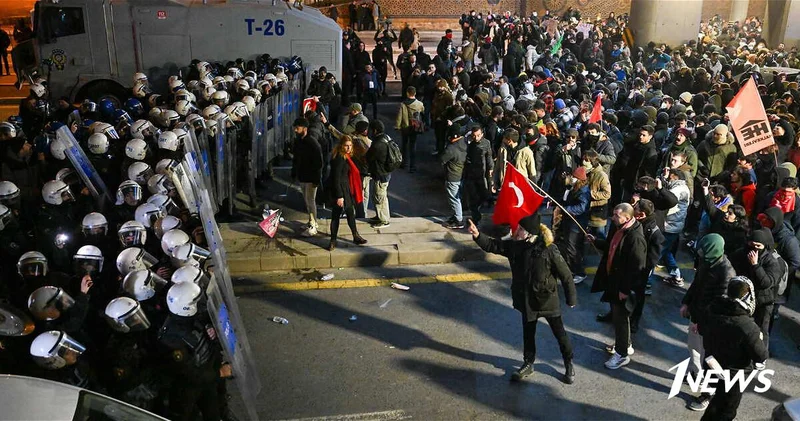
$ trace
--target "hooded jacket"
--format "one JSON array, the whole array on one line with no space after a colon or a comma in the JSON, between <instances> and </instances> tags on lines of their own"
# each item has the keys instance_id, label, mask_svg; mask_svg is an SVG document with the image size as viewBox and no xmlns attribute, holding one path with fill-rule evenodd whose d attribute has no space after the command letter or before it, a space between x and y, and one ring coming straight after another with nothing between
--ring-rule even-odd
<instances>
[{"instance_id":1,"label":"hooded jacket","mask_svg":"<svg viewBox=\"0 0 800 421\"><path fill-rule=\"evenodd\" d=\"M784 222L784 216L780 209L776 207L770 207L763 212L773 221L774 225L771 230L775 245L775 248L788 265L790 274L793 274L800 266L800 242L788 226Z\"/></svg>"},{"instance_id":2,"label":"hooded jacket","mask_svg":"<svg viewBox=\"0 0 800 421\"><path fill-rule=\"evenodd\" d=\"M685 181L683 180L675 180L668 183L668 189L678 200L677 204L668 210L665 220L665 232L670 233L680 233L684 230L685 222L687 217L691 194Z\"/></svg>"},{"instance_id":3,"label":"hooded jacket","mask_svg":"<svg viewBox=\"0 0 800 421\"><path fill-rule=\"evenodd\" d=\"M544 224L540 224L540 232L534 241L499 240L481 233L475 240L479 247L487 252L502 255L508 258L512 273L511 294L514 308L522 313L527 323L542 317L560 316L560 308L557 279L559 280L565 292L567 305L574 306L577 302L577 296L572 274L554 242L554 235Z\"/></svg>"},{"instance_id":4,"label":"hooded jacket","mask_svg":"<svg viewBox=\"0 0 800 421\"><path fill-rule=\"evenodd\" d=\"M505 175L506 162L511 162L514 167L524 176L530 180L534 181L537 176L533 151L523 142L519 142L512 152L507 146L501 146L496 157L493 172L494 182L494 186L498 191L502 186Z\"/></svg>"},{"instance_id":5,"label":"hooded jacket","mask_svg":"<svg viewBox=\"0 0 800 421\"><path fill-rule=\"evenodd\" d=\"M642 224L644 237L647 242L647 255L646 260L645 269L648 273L656 266L660 258L665 240L665 238L658 226L653 214L638 221Z\"/></svg>"},{"instance_id":6,"label":"hooded jacket","mask_svg":"<svg viewBox=\"0 0 800 421\"><path fill-rule=\"evenodd\" d=\"M611 187L609 179L602 167L595 167L588 171L588 184L591 194L591 201L590 205L591 209L589 220L589 225L596 227L605 227L607 223L607 207L608 201L611 197Z\"/></svg>"},{"instance_id":7,"label":"hooded jacket","mask_svg":"<svg viewBox=\"0 0 800 421\"><path fill-rule=\"evenodd\" d=\"M716 234L708 234L700 240L698 250L701 254L694 279L681 302L689 307L690 318L693 323L702 324L707 308L711 301L726 294L728 281L737 275L730 262L724 254L724 241L722 237Z\"/></svg>"},{"instance_id":8,"label":"hooded jacket","mask_svg":"<svg viewBox=\"0 0 800 421\"><path fill-rule=\"evenodd\" d=\"M465 139L462 137L454 142L449 142L446 147L440 158L440 161L445 168L446 182L457 182L461 181L467 156L467 144Z\"/></svg>"},{"instance_id":9,"label":"hooded jacket","mask_svg":"<svg viewBox=\"0 0 800 421\"><path fill-rule=\"evenodd\" d=\"M752 265L749 260L747 255L752 250L747 242L732 255L731 259L737 274L748 277L753 283L756 290L756 301L757 305L766 305L774 303L777 288L776 288L782 277L785 269L784 262L777 260L772 253L774 249L774 242L770 231L763 228L752 231L750 240L764 244L765 248L758 253L758 259L756 264Z\"/></svg>"},{"instance_id":10,"label":"hooded jacket","mask_svg":"<svg viewBox=\"0 0 800 421\"><path fill-rule=\"evenodd\" d=\"M406 98L401 104L396 118L395 125L395 130L404 130L411 127L411 118L414 113L419 113L421 118L425 108L422 102L416 99Z\"/></svg>"},{"instance_id":11,"label":"hooded jacket","mask_svg":"<svg viewBox=\"0 0 800 421\"><path fill-rule=\"evenodd\" d=\"M724 369L753 369L753 362L764 362L768 356L768 352L761 335L761 331L747 310L732 299L719 297L713 300L708 307L704 323L698 325L699 332L702 336L706 355L713 355Z\"/></svg>"},{"instance_id":12,"label":"hooded jacket","mask_svg":"<svg viewBox=\"0 0 800 421\"><path fill-rule=\"evenodd\" d=\"M724 171L732 169L736 165L738 153L732 133L728 132L725 142L721 144L714 143L713 138L714 130L710 130L706 135L705 139L697 147L698 165L707 168L709 172L709 178L715 177Z\"/></svg>"}]
</instances>

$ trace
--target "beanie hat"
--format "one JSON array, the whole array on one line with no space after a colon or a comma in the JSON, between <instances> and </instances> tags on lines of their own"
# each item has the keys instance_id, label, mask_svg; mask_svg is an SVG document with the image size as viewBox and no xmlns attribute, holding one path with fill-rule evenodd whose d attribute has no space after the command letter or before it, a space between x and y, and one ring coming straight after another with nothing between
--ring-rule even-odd
<instances>
[{"instance_id":1,"label":"beanie hat","mask_svg":"<svg viewBox=\"0 0 800 421\"><path fill-rule=\"evenodd\" d=\"M559 111L566 107L566 105L563 99L559 98L554 101L554 104L557 110Z\"/></svg>"},{"instance_id":2,"label":"beanie hat","mask_svg":"<svg viewBox=\"0 0 800 421\"><path fill-rule=\"evenodd\" d=\"M706 234L700 241L699 246L703 253L703 258L706 263L713 264L724 255L724 239L718 234Z\"/></svg>"},{"instance_id":3,"label":"beanie hat","mask_svg":"<svg viewBox=\"0 0 800 421\"><path fill-rule=\"evenodd\" d=\"M357 112L361 112L362 111L362 107L360 103L355 102L351 104L349 108L350 112L357 111Z\"/></svg>"},{"instance_id":4,"label":"beanie hat","mask_svg":"<svg viewBox=\"0 0 800 421\"><path fill-rule=\"evenodd\" d=\"M684 92L679 95L680 100L684 102L685 103L691 103L692 99L693 98L691 93L687 92Z\"/></svg>"},{"instance_id":5,"label":"beanie hat","mask_svg":"<svg viewBox=\"0 0 800 421\"><path fill-rule=\"evenodd\" d=\"M584 167L583 168L582 166L577 168L573 171L572 176L579 180L584 181L587 179L586 171Z\"/></svg>"},{"instance_id":6,"label":"beanie hat","mask_svg":"<svg viewBox=\"0 0 800 421\"><path fill-rule=\"evenodd\" d=\"M519 225L529 233L533 235L538 235L540 232L541 216L537 213L532 214L523 218L519 221Z\"/></svg>"}]
</instances>

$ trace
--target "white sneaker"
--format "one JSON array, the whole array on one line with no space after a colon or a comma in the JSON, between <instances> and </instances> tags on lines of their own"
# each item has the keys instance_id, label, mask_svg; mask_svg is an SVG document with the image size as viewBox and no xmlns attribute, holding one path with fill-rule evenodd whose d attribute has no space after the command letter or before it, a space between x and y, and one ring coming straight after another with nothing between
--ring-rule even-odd
<instances>
[{"instance_id":1,"label":"white sneaker","mask_svg":"<svg viewBox=\"0 0 800 421\"><path fill-rule=\"evenodd\" d=\"M614 344L610 344L612 345L607 345L606 348L607 353L612 354L612 355L616 353ZM633 355L635 351L632 345L629 345L627 354L629 355Z\"/></svg>"},{"instance_id":2,"label":"white sneaker","mask_svg":"<svg viewBox=\"0 0 800 421\"><path fill-rule=\"evenodd\" d=\"M682 279L680 270L679 268L675 268L671 270L670 269L669 274L670 276L675 278L678 279Z\"/></svg>"},{"instance_id":3,"label":"white sneaker","mask_svg":"<svg viewBox=\"0 0 800 421\"><path fill-rule=\"evenodd\" d=\"M609 369L615 370L620 368L630 363L630 358L626 356L627 357L623 357L615 352L609 360L604 363L605 367Z\"/></svg>"},{"instance_id":4,"label":"white sneaker","mask_svg":"<svg viewBox=\"0 0 800 421\"><path fill-rule=\"evenodd\" d=\"M583 282L586 278L586 276L574 276L573 279L574 284L577 285Z\"/></svg>"},{"instance_id":5,"label":"white sneaker","mask_svg":"<svg viewBox=\"0 0 800 421\"><path fill-rule=\"evenodd\" d=\"M317 228L312 226L313 227L310 227L306 230L301 233L302 236L305 237L312 237L316 235L317 235Z\"/></svg>"}]
</instances>

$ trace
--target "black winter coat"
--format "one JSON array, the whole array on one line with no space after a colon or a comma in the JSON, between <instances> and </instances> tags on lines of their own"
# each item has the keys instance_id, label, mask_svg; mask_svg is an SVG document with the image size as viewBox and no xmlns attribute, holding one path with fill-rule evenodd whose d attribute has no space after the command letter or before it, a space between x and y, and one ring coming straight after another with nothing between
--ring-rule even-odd
<instances>
[{"instance_id":1,"label":"black winter coat","mask_svg":"<svg viewBox=\"0 0 800 421\"><path fill-rule=\"evenodd\" d=\"M467 147L467 152L465 165L463 175L465 180L485 180L488 184L490 179L488 175L493 166L493 156L489 140L484 137L480 141L476 142L470 135L470 141Z\"/></svg>"},{"instance_id":2,"label":"black winter coat","mask_svg":"<svg viewBox=\"0 0 800 421\"><path fill-rule=\"evenodd\" d=\"M391 172L387 167L387 165L389 154L389 147L388 142L392 140L385 134L379 134L373 141L366 154L366 159L370 175L378 181L388 181L388 177Z\"/></svg>"},{"instance_id":3,"label":"black winter coat","mask_svg":"<svg viewBox=\"0 0 800 421\"><path fill-rule=\"evenodd\" d=\"M511 288L513 307L524 315L526 322L536 321L540 317L550 317L560 315L560 308L557 279L560 280L566 295L566 301L569 306L574 306L577 302L576 289L568 266L561 255L557 247L553 244L553 233L542 223L540 236L533 242L507 240L503 241L481 234L474 240L486 252L507 256L512 272L512 283Z\"/></svg>"},{"instance_id":4,"label":"black winter coat","mask_svg":"<svg viewBox=\"0 0 800 421\"><path fill-rule=\"evenodd\" d=\"M678 204L678 198L670 191L665 187L663 185L661 189L654 189L644 192L640 192L640 198L649 200L653 202L655 211L653 215L657 225L662 232L665 232L665 220L667 211Z\"/></svg>"},{"instance_id":5,"label":"black winter coat","mask_svg":"<svg viewBox=\"0 0 800 421\"><path fill-rule=\"evenodd\" d=\"M717 262L709 266L704 260L700 259L694 279L682 300L682 304L688 305L691 321L698 324L702 322L709 304L715 299L721 297L726 294L729 280L737 275L727 257L723 256Z\"/></svg>"},{"instance_id":6,"label":"black winter coat","mask_svg":"<svg viewBox=\"0 0 800 421\"><path fill-rule=\"evenodd\" d=\"M647 242L647 254L645 266L645 270L649 272L651 270L655 267L661 255L665 238L663 233L659 227L653 215L639 221L642 225L644 238Z\"/></svg>"},{"instance_id":7,"label":"black winter coat","mask_svg":"<svg viewBox=\"0 0 800 421\"><path fill-rule=\"evenodd\" d=\"M655 147L655 141L651 140L648 144L642 144L638 142L625 144L624 148L618 157L613 170L613 178L617 180L624 180L623 186L628 192L632 191L638 179L643 176L648 176L655 177L658 164L658 154Z\"/></svg>"},{"instance_id":8,"label":"black winter coat","mask_svg":"<svg viewBox=\"0 0 800 421\"><path fill-rule=\"evenodd\" d=\"M753 283L756 290L756 297L757 305L766 305L775 303L777 287L784 273L785 268L784 263L778 260L773 257L771 245L767 245L767 248L759 252L758 260L756 265L751 265L747 255L750 250L749 246L741 247L731 255L731 261L737 274L748 277Z\"/></svg>"},{"instance_id":9,"label":"black winter coat","mask_svg":"<svg viewBox=\"0 0 800 421\"><path fill-rule=\"evenodd\" d=\"M330 173L328 180L325 184L326 193L331 206L335 205L338 198L344 198L344 208L348 208L355 205L355 200L351 191L349 182L350 166L346 159L341 156L336 156L331 161Z\"/></svg>"},{"instance_id":10,"label":"black winter coat","mask_svg":"<svg viewBox=\"0 0 800 421\"><path fill-rule=\"evenodd\" d=\"M293 179L295 176L299 182L303 182L319 184L322 178L323 158L321 146L315 137L308 134L303 138L296 139L293 152L294 154L292 172Z\"/></svg>"},{"instance_id":11,"label":"black winter coat","mask_svg":"<svg viewBox=\"0 0 800 421\"><path fill-rule=\"evenodd\" d=\"M699 332L702 336L706 355L713 355L724 369L753 369L753 362L764 362L768 356L767 349L762 338L761 331L749 313L736 302L728 298L719 297L713 300L709 306L704 323L698 325Z\"/></svg>"},{"instance_id":12,"label":"black winter coat","mask_svg":"<svg viewBox=\"0 0 800 421\"><path fill-rule=\"evenodd\" d=\"M775 244L775 248L789 266L790 275L800 268L800 242L792 231L783 221L783 214L779 208L775 207L771 207L763 211L775 222L775 226L771 230Z\"/></svg>"},{"instance_id":13,"label":"black winter coat","mask_svg":"<svg viewBox=\"0 0 800 421\"><path fill-rule=\"evenodd\" d=\"M619 228L613 225L609 231L607 239L595 239L594 246L603 253L592 287L591 292L603 292L601 302L619 302L619 292L629 295L644 282L648 274L646 270L647 254L647 241L643 233L642 225L637 221L623 233L623 237L615 252L610 271L607 270L608 255L609 247L614 236Z\"/></svg>"}]
</instances>

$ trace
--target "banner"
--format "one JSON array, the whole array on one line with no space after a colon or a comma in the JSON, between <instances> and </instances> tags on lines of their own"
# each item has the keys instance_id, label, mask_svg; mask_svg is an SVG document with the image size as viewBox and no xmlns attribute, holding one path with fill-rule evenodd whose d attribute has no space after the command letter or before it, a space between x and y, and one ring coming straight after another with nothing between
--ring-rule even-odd
<instances>
[{"instance_id":1,"label":"banner","mask_svg":"<svg viewBox=\"0 0 800 421\"><path fill-rule=\"evenodd\" d=\"M726 107L736 138L745 156L750 155L775 144L769 121L755 83L754 79L750 78Z\"/></svg>"},{"instance_id":2,"label":"banner","mask_svg":"<svg viewBox=\"0 0 800 421\"><path fill-rule=\"evenodd\" d=\"M589 124L598 122L602 120L602 99L603 95L602 93L598 93L592 112L589 119Z\"/></svg>"}]
</instances>

